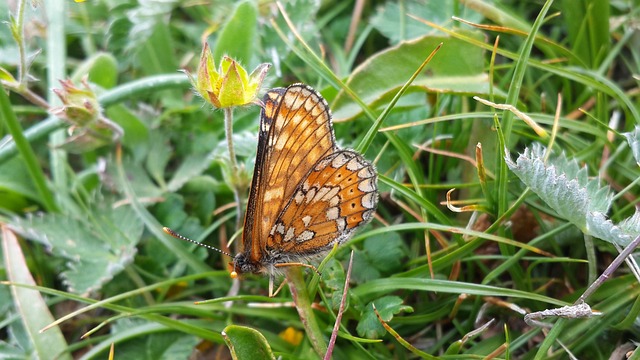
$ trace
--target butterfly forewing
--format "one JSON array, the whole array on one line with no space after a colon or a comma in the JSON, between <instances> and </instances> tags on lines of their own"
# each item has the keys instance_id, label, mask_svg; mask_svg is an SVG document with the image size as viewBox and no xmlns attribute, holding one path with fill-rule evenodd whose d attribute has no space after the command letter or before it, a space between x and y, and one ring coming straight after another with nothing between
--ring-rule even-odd
<instances>
[{"instance_id":1,"label":"butterfly forewing","mask_svg":"<svg viewBox=\"0 0 640 360\"><path fill-rule=\"evenodd\" d=\"M262 112L257 158L247 212L243 237L244 253L249 253L252 261L259 262L266 248L269 234L277 217L282 211L298 186L320 160L336 150L334 137L331 125L331 115L326 101L310 87L302 84L297 84L284 89L273 89L264 96L263 101L265 105Z\"/></svg>"},{"instance_id":2,"label":"butterfly forewing","mask_svg":"<svg viewBox=\"0 0 640 360\"><path fill-rule=\"evenodd\" d=\"M269 231L268 246L280 250L284 253L310 257L324 252L337 243L347 240L353 231L370 220L377 205L377 179L375 169L359 154L350 150L342 150L331 154L319 161L305 179L299 184L285 208Z\"/></svg>"}]
</instances>

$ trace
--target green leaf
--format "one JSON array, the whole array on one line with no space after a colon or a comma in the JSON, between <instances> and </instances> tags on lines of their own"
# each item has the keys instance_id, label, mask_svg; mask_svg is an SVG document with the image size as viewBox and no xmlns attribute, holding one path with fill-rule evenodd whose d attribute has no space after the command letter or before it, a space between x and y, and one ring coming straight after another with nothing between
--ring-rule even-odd
<instances>
[{"instance_id":1,"label":"green leaf","mask_svg":"<svg viewBox=\"0 0 640 360\"><path fill-rule=\"evenodd\" d=\"M430 53L434 49L441 43L445 44L425 69L415 80L407 93L421 91L455 94L480 94L485 95L489 93L489 77L484 71L484 52L481 48L469 46L468 42L445 36L426 36L421 38L403 43L385 50L371 57L352 72L347 84L364 102L374 108L380 108L388 104L396 93L412 75ZM362 112L360 106L351 100L344 92L340 92L332 104L333 113L335 118L340 121L355 117Z\"/></svg>"},{"instance_id":2,"label":"green leaf","mask_svg":"<svg viewBox=\"0 0 640 360\"><path fill-rule=\"evenodd\" d=\"M611 44L611 40L609 32L610 20L610 2L599 0L564 0L560 2L563 13L572 15L567 17L565 23L568 30L567 42L572 46L572 51L581 62L593 69L597 68L606 56Z\"/></svg>"},{"instance_id":3,"label":"green leaf","mask_svg":"<svg viewBox=\"0 0 640 360\"><path fill-rule=\"evenodd\" d=\"M387 1L383 6L379 7L376 13L371 20L372 25L381 33L388 38L394 45L403 40L414 39L428 34L432 34L437 30L409 16L410 14L443 26L453 23L451 17L455 15L468 21L477 23L482 20L482 16L466 7L462 7L462 13L453 11L459 5L457 1L452 0L428 1L408 0L401 5L398 1Z\"/></svg>"},{"instance_id":4,"label":"green leaf","mask_svg":"<svg viewBox=\"0 0 640 360\"><path fill-rule=\"evenodd\" d=\"M296 1L287 1L282 3L285 10L294 26L303 38L310 44L318 44L320 32L317 27L317 22L316 15L320 7L320 0L298 0ZM284 61L292 51L282 40L271 24L268 24L260 29L264 32L261 35L261 41L265 52ZM274 20L279 28L283 30L285 34L289 39L294 37L282 16L277 16Z\"/></svg>"},{"instance_id":5,"label":"green leaf","mask_svg":"<svg viewBox=\"0 0 640 360\"><path fill-rule=\"evenodd\" d=\"M9 194L13 194L12 197L17 200L18 197L23 197L34 201L38 201L38 194L29 175L23 160L19 157L13 157L7 162L0 164L0 192L2 200L0 207L6 209L12 208L11 203L8 199Z\"/></svg>"},{"instance_id":6,"label":"green leaf","mask_svg":"<svg viewBox=\"0 0 640 360\"><path fill-rule=\"evenodd\" d=\"M146 145L148 143L149 135L149 130L146 124L135 114L123 105L120 104L111 106L106 109L106 114L109 119L121 126L124 132L122 143L128 148L132 149L132 151L140 151L141 146L136 146L142 144ZM152 143L160 142L154 137ZM134 156L140 156L140 154L136 152ZM141 148L146 149L146 146Z\"/></svg>"},{"instance_id":7,"label":"green leaf","mask_svg":"<svg viewBox=\"0 0 640 360\"><path fill-rule=\"evenodd\" d=\"M562 217L566 219L584 232L589 234L599 228L596 224L601 218L593 219L598 214L607 214L612 202L612 195L608 187L601 187L597 179L589 180L586 168L580 168L576 160L568 160L564 154L554 158L545 163L544 157L546 149L537 143L531 148L526 148L514 164L507 152L505 159L508 167L548 205ZM610 237L602 240L613 241Z\"/></svg>"},{"instance_id":8,"label":"green leaf","mask_svg":"<svg viewBox=\"0 0 640 360\"><path fill-rule=\"evenodd\" d=\"M199 341L197 337L175 331L168 331L170 328L153 328L149 329L150 323L137 319L128 320L120 320L112 327L112 334L120 334L127 331L133 333L129 340L118 344L115 351L116 355L115 359L147 360L162 359L179 359L192 352L197 345Z\"/></svg>"},{"instance_id":9,"label":"green leaf","mask_svg":"<svg viewBox=\"0 0 640 360\"><path fill-rule=\"evenodd\" d=\"M632 217L626 219L618 225L615 224L610 220L606 218L605 214L599 213L590 213L587 219L587 229L589 234L593 236L609 242L615 243L621 246L626 246L638 236L640 235L640 212L636 212Z\"/></svg>"},{"instance_id":10,"label":"green leaf","mask_svg":"<svg viewBox=\"0 0 640 360\"><path fill-rule=\"evenodd\" d=\"M223 330L222 334L234 360L243 360L247 359L251 360L270 359L275 359L270 347L266 339L261 333L254 329L242 326L230 325Z\"/></svg>"},{"instance_id":11,"label":"green leaf","mask_svg":"<svg viewBox=\"0 0 640 360\"><path fill-rule=\"evenodd\" d=\"M49 246L54 255L67 258L67 269L61 274L70 291L83 294L97 290L114 276L123 270L125 266L132 262L136 251L136 245L142 235L143 224L130 207L122 206L115 209L107 207L90 210L94 217L85 217L57 214L45 214L38 216L32 216L26 219L17 218L10 223L12 228L27 238Z\"/></svg>"},{"instance_id":12,"label":"green leaf","mask_svg":"<svg viewBox=\"0 0 640 360\"><path fill-rule=\"evenodd\" d=\"M322 278L326 288L330 290L329 295L330 304L329 304L334 311L338 311L340 306L344 290L345 278L345 272L342 266L339 262L332 258L327 263L322 273ZM345 309L347 310L350 298L348 295L346 299Z\"/></svg>"},{"instance_id":13,"label":"green leaf","mask_svg":"<svg viewBox=\"0 0 640 360\"><path fill-rule=\"evenodd\" d=\"M76 69L71 77L73 82L79 82L83 76L87 75L90 82L96 84L105 89L113 88L117 84L118 72L118 66L116 58L111 53L98 52L81 63Z\"/></svg>"},{"instance_id":14,"label":"green leaf","mask_svg":"<svg viewBox=\"0 0 640 360\"><path fill-rule=\"evenodd\" d=\"M202 153L192 154L185 158L175 172L173 177L167 185L168 190L172 192L179 190L184 184L192 178L201 174L209 167L218 154L214 151L211 151L207 153Z\"/></svg>"},{"instance_id":15,"label":"green leaf","mask_svg":"<svg viewBox=\"0 0 640 360\"><path fill-rule=\"evenodd\" d=\"M367 304L362 314L361 319L357 326L357 331L359 336L371 339L376 339L385 335L386 331L378 319L373 309L372 303L375 307L383 320L387 323L393 319L393 315L399 314L401 312L413 312L413 307L403 305L403 300L397 296L385 296Z\"/></svg>"},{"instance_id":16,"label":"green leaf","mask_svg":"<svg viewBox=\"0 0 640 360\"><path fill-rule=\"evenodd\" d=\"M153 180L162 187L166 186L164 178L165 174L165 170L173 153L173 148L164 132L154 130L151 133L151 137L155 140L150 142L149 147L150 145L149 151L146 158L146 162L145 166Z\"/></svg>"},{"instance_id":17,"label":"green leaf","mask_svg":"<svg viewBox=\"0 0 640 360\"><path fill-rule=\"evenodd\" d=\"M359 251L355 254L352 275L352 281L356 283L363 283L375 279L380 278L382 274L391 274L401 269L406 252L406 247L398 233L388 233L373 236L365 240L363 251Z\"/></svg>"},{"instance_id":18,"label":"green leaf","mask_svg":"<svg viewBox=\"0 0 640 360\"><path fill-rule=\"evenodd\" d=\"M30 342L33 348L33 352L30 357L44 359L48 358L71 359L70 355L66 352L67 344L59 327L55 327L44 333L39 333L40 329L53 322L54 318L50 312L46 303L41 294L37 291L20 287L11 287L14 302L19 313ZM2 249L4 264L8 278L11 282L30 285L36 284L29 270L23 253L14 233L2 226Z\"/></svg>"},{"instance_id":19,"label":"green leaf","mask_svg":"<svg viewBox=\"0 0 640 360\"><path fill-rule=\"evenodd\" d=\"M18 82L16 80L11 73L4 68L0 66L0 80L5 81L9 83L14 83Z\"/></svg>"},{"instance_id":20,"label":"green leaf","mask_svg":"<svg viewBox=\"0 0 640 360\"><path fill-rule=\"evenodd\" d=\"M252 59L257 50L256 40L257 18L257 9L252 1L244 1L239 4L218 36L215 47L213 51L213 57L216 62L220 61L223 55L227 55L248 67Z\"/></svg>"}]
</instances>

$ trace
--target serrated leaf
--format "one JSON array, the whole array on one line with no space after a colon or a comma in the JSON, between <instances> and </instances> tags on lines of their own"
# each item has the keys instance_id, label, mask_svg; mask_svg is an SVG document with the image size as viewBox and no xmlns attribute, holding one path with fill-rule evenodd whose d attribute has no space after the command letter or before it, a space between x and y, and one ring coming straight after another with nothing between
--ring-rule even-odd
<instances>
[{"instance_id":1,"label":"serrated leaf","mask_svg":"<svg viewBox=\"0 0 640 360\"><path fill-rule=\"evenodd\" d=\"M412 307L403 305L403 300L397 296L385 296L370 303L366 306L362 314L361 319L357 326L357 331L359 336L372 339L376 339L385 335L386 331L379 321L373 309L372 303L376 305L375 306L382 319L386 322L391 321L395 315L401 312L414 312Z\"/></svg>"},{"instance_id":2,"label":"serrated leaf","mask_svg":"<svg viewBox=\"0 0 640 360\"><path fill-rule=\"evenodd\" d=\"M270 347L266 339L261 333L254 329L242 326L230 325L223 330L222 334L234 360L246 360L275 359Z\"/></svg>"},{"instance_id":3,"label":"serrated leaf","mask_svg":"<svg viewBox=\"0 0 640 360\"><path fill-rule=\"evenodd\" d=\"M640 167L640 126L636 125L634 131L623 134L626 138L630 146L633 155L637 163Z\"/></svg>"},{"instance_id":4,"label":"serrated leaf","mask_svg":"<svg viewBox=\"0 0 640 360\"><path fill-rule=\"evenodd\" d=\"M546 203L562 217L566 219L584 232L588 233L587 226L588 213L597 213L606 214L611 206L612 195L608 187L600 187L598 179L588 180L586 168L580 168L575 160L568 160L564 154L549 160L546 164L544 160L545 148L539 144L534 144L532 148L526 148L514 164L507 151L505 160L510 169Z\"/></svg>"},{"instance_id":5,"label":"serrated leaf","mask_svg":"<svg viewBox=\"0 0 640 360\"><path fill-rule=\"evenodd\" d=\"M364 241L363 251L358 251L354 258L354 262L352 274L352 281L356 283L363 283L375 279L380 278L382 274L389 274L399 269L402 265L402 260L406 253L406 246L397 233L391 233L387 234L373 236Z\"/></svg>"},{"instance_id":6,"label":"serrated leaf","mask_svg":"<svg viewBox=\"0 0 640 360\"><path fill-rule=\"evenodd\" d=\"M67 259L67 269L61 274L70 291L81 294L85 294L98 289L132 262L136 251L136 245L142 235L143 224L130 207L124 206L116 209L103 208L92 211L93 217L89 218L58 214L45 214L29 217L25 219L19 218L13 220L9 225L22 235L30 239L44 244L51 249L54 255Z\"/></svg>"},{"instance_id":7,"label":"serrated leaf","mask_svg":"<svg viewBox=\"0 0 640 360\"><path fill-rule=\"evenodd\" d=\"M623 246L626 246L640 233L636 232L635 235L629 234L624 231L610 220L602 213L590 213L587 217L587 232L588 234L600 239Z\"/></svg>"},{"instance_id":8,"label":"serrated leaf","mask_svg":"<svg viewBox=\"0 0 640 360\"><path fill-rule=\"evenodd\" d=\"M601 213L591 213L587 220L587 225L588 233L593 236L609 242L617 244L623 247L627 246L632 241L638 236L640 235L640 212L636 211L633 216L626 219L619 224L614 224L611 220L607 219L605 215Z\"/></svg>"}]
</instances>

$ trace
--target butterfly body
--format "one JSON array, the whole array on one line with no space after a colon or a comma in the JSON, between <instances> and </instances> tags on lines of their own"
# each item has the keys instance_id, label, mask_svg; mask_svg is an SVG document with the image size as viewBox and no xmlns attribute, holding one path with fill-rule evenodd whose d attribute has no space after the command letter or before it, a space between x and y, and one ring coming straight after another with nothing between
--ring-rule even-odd
<instances>
[{"instance_id":1,"label":"butterfly body","mask_svg":"<svg viewBox=\"0 0 640 360\"><path fill-rule=\"evenodd\" d=\"M374 166L353 150L341 149L336 145L328 104L315 90L303 84L294 84L288 87L272 89L263 98L264 106L261 113L256 162L244 223L243 248L230 265L235 273L267 273L273 279L279 268L311 261L324 255L335 245L345 242L357 229L370 221L378 205L377 176Z\"/></svg>"}]
</instances>

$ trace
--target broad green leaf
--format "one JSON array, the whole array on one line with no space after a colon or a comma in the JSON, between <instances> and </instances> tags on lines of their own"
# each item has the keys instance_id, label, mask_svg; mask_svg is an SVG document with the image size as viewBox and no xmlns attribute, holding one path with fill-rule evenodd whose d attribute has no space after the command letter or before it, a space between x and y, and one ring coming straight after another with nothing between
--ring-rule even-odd
<instances>
[{"instance_id":1,"label":"broad green leaf","mask_svg":"<svg viewBox=\"0 0 640 360\"><path fill-rule=\"evenodd\" d=\"M73 82L79 82L83 76L87 75L89 81L105 89L110 89L116 85L118 76L118 66L117 61L111 53L98 52L81 63L75 70L71 78Z\"/></svg>"},{"instance_id":2,"label":"broad green leaf","mask_svg":"<svg viewBox=\"0 0 640 360\"><path fill-rule=\"evenodd\" d=\"M376 339L385 335L386 331L375 314L372 304L375 304L375 307L383 320L386 322L391 321L393 317L401 312L414 312L412 307L403 305L403 300L397 296L385 296L368 304L363 311L360 321L357 326L357 331L359 336L371 339Z\"/></svg>"},{"instance_id":3,"label":"broad green leaf","mask_svg":"<svg viewBox=\"0 0 640 360\"><path fill-rule=\"evenodd\" d=\"M242 326L230 325L223 330L222 334L234 360L250 360L275 359L270 347L265 338L261 333L254 329Z\"/></svg>"},{"instance_id":4,"label":"broad green leaf","mask_svg":"<svg viewBox=\"0 0 640 360\"><path fill-rule=\"evenodd\" d=\"M378 8L376 14L372 17L371 22L376 29L390 40L392 44L396 44L403 40L409 40L429 34L435 34L437 30L409 16L409 15L433 22L442 26L453 23L452 16L457 16L469 21L478 23L483 19L478 13L460 5L458 1L452 0L426 1L408 0L401 4L397 1L388 1L382 6ZM461 12L456 10L456 7L460 7Z\"/></svg>"},{"instance_id":5,"label":"broad green leaf","mask_svg":"<svg viewBox=\"0 0 640 360\"><path fill-rule=\"evenodd\" d=\"M422 74L418 76L407 92L421 91L456 94L479 94L484 95L489 93L488 75L484 71L484 51L477 47L473 47L463 41L445 36L426 36L412 41L403 42L396 46L387 49L371 57L354 70L348 80L347 85L367 104L374 108L380 108L385 106L405 83L422 63L432 50L441 43L445 44L427 66ZM354 117L361 113L362 109L344 93L340 91L332 105L333 114L337 121L343 121Z\"/></svg>"},{"instance_id":6,"label":"broad green leaf","mask_svg":"<svg viewBox=\"0 0 640 360\"><path fill-rule=\"evenodd\" d=\"M635 126L634 131L623 134L626 138L637 164L640 166L640 126Z\"/></svg>"},{"instance_id":7,"label":"broad green leaf","mask_svg":"<svg viewBox=\"0 0 640 360\"><path fill-rule=\"evenodd\" d=\"M562 217L566 219L584 232L599 237L603 236L604 216L608 211L612 202L612 195L608 187L601 187L597 179L589 180L586 168L580 168L576 160L568 160L564 154L544 162L545 148L537 143L531 148L526 148L514 163L508 154L505 156L506 162L510 169L548 205ZM614 238L607 237L602 240L617 242ZM597 235L591 231L596 231Z\"/></svg>"},{"instance_id":8,"label":"broad green leaf","mask_svg":"<svg viewBox=\"0 0 640 360\"><path fill-rule=\"evenodd\" d=\"M253 1L244 1L238 4L238 5L218 36L213 52L214 61L219 62L223 55L227 55L246 66L250 65L252 59L258 50L256 38L257 26L257 10Z\"/></svg>"},{"instance_id":9,"label":"broad green leaf","mask_svg":"<svg viewBox=\"0 0 640 360\"><path fill-rule=\"evenodd\" d=\"M50 312L46 303L39 291L18 287L11 287L14 303L23 323L33 348L32 357L42 359L52 358L63 359L71 359L70 354L66 352L67 344L59 327L55 327L44 333L38 331L55 320ZM14 233L2 225L2 243L3 261L9 281L20 284L36 285L27 265L25 257Z\"/></svg>"},{"instance_id":10,"label":"broad green leaf","mask_svg":"<svg viewBox=\"0 0 640 360\"><path fill-rule=\"evenodd\" d=\"M103 208L91 209L92 217L74 217L70 215L54 214L44 214L23 219L19 218L13 220L9 225L25 237L50 247L54 255L67 259L67 269L61 274L70 291L82 294L86 294L99 289L103 284L110 280L132 262L136 251L136 245L142 235L143 225L141 221L130 207L122 206L115 209L107 207Z\"/></svg>"}]
</instances>

